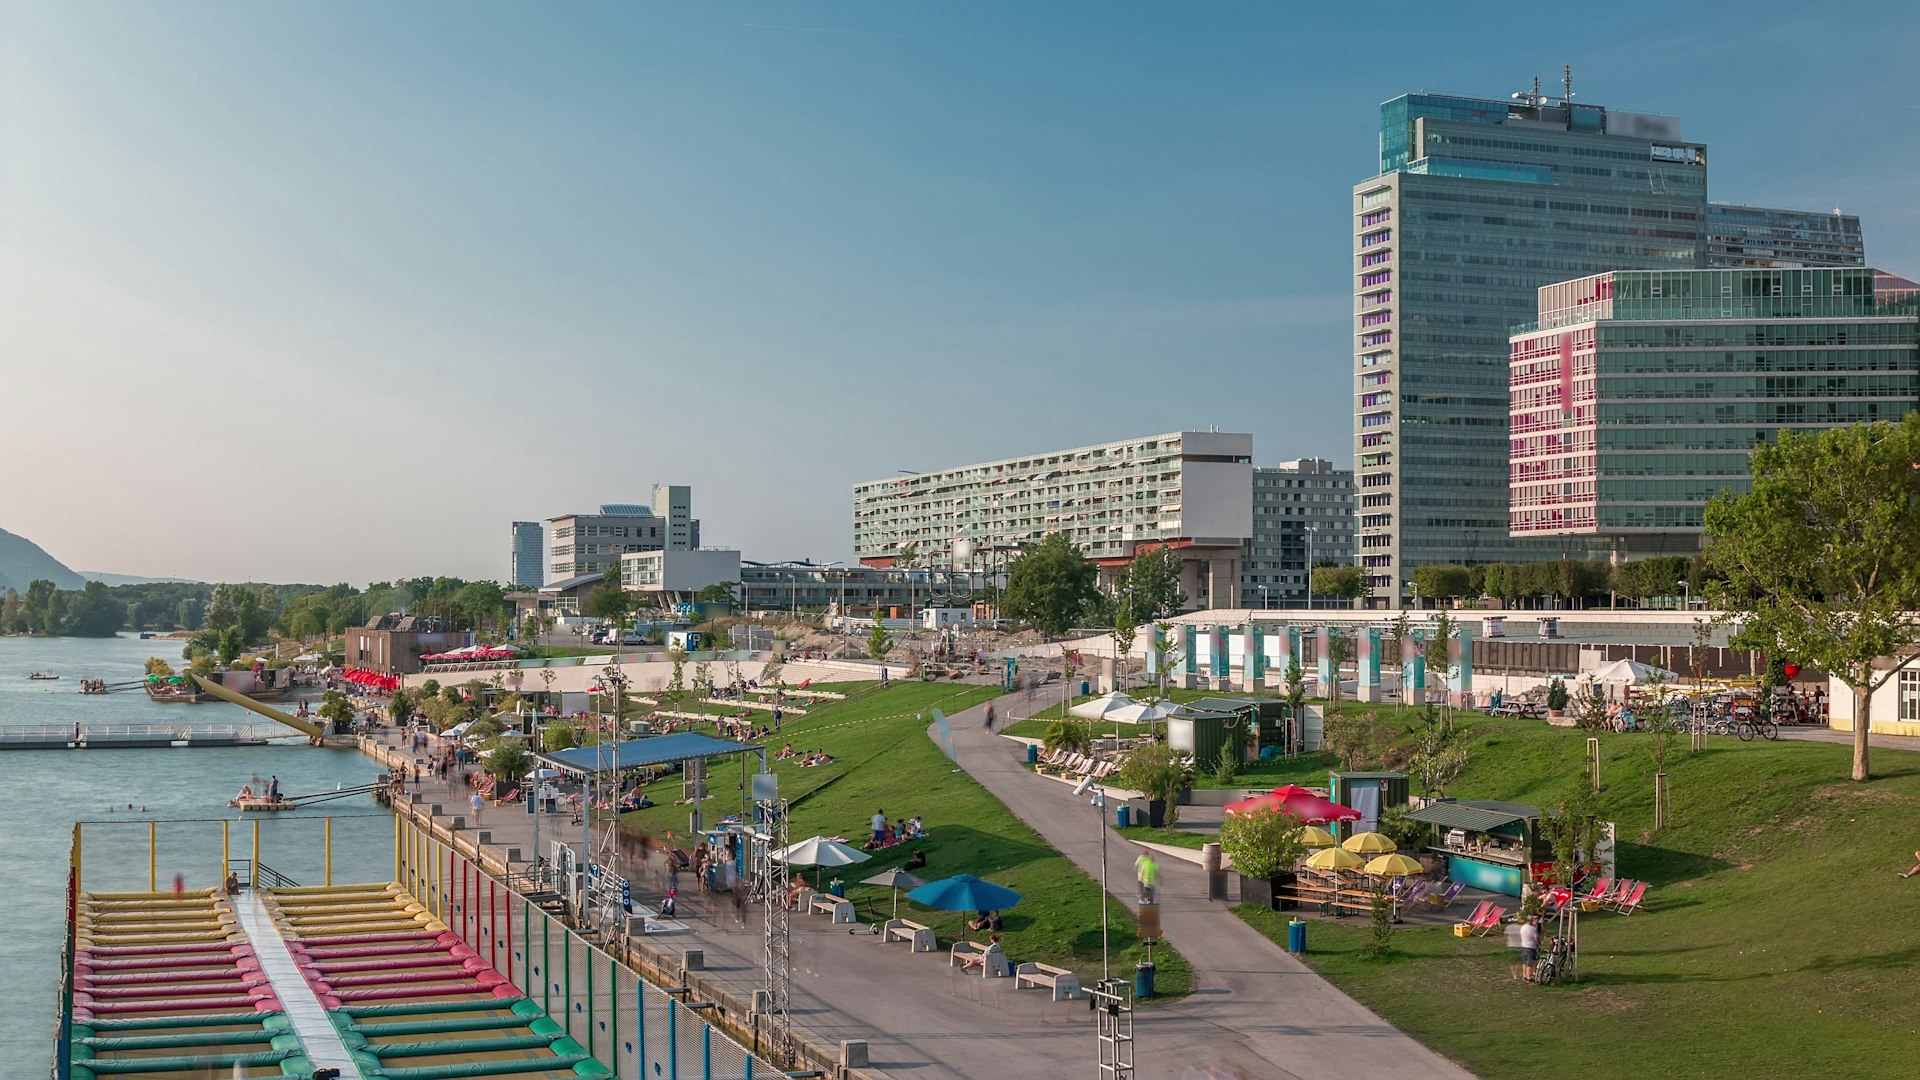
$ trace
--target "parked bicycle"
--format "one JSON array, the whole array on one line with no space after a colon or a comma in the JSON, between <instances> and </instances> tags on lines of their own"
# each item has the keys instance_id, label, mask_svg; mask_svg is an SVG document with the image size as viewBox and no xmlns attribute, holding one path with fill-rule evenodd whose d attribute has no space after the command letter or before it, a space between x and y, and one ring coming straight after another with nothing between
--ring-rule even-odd
<instances>
[{"instance_id":1,"label":"parked bicycle","mask_svg":"<svg viewBox=\"0 0 1920 1080\"><path fill-rule=\"evenodd\" d=\"M1556 978L1571 977L1573 944L1565 937L1554 936L1538 959L1535 970L1536 981L1541 985L1550 985Z\"/></svg>"},{"instance_id":2,"label":"parked bicycle","mask_svg":"<svg viewBox=\"0 0 1920 1080\"><path fill-rule=\"evenodd\" d=\"M1779 725L1769 718L1756 715L1741 718L1737 726L1737 733L1741 741L1750 741L1757 735L1769 740L1778 740L1780 733Z\"/></svg>"}]
</instances>

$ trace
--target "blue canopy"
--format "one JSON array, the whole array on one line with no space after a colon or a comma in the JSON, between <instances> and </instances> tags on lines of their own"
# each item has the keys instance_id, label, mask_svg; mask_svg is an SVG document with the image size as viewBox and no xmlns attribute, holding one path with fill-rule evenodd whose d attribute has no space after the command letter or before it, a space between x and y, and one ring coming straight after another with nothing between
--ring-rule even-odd
<instances>
[{"instance_id":1,"label":"blue canopy","mask_svg":"<svg viewBox=\"0 0 1920 1080\"><path fill-rule=\"evenodd\" d=\"M1022 898L1020 894L1012 890L970 875L959 875L923 885L907 893L908 899L925 906L952 911L996 911L1008 908L1018 903Z\"/></svg>"},{"instance_id":2,"label":"blue canopy","mask_svg":"<svg viewBox=\"0 0 1920 1080\"><path fill-rule=\"evenodd\" d=\"M571 772L592 774L687 760L759 751L764 748L760 745L733 741L693 732L682 732L621 742L615 746L586 746L537 755L557 767Z\"/></svg>"}]
</instances>

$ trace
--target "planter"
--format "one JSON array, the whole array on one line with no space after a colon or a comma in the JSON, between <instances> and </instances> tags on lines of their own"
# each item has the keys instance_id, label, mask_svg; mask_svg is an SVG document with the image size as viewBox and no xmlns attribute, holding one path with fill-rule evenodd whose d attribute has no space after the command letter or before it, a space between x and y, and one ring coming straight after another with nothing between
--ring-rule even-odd
<instances>
[{"instance_id":1,"label":"planter","mask_svg":"<svg viewBox=\"0 0 1920 1080\"><path fill-rule=\"evenodd\" d=\"M1163 800L1148 800L1147 807L1148 826L1156 829L1165 828L1167 803Z\"/></svg>"},{"instance_id":2,"label":"planter","mask_svg":"<svg viewBox=\"0 0 1920 1080\"><path fill-rule=\"evenodd\" d=\"M1296 900L1276 899L1276 895L1291 888L1297 877L1291 872L1281 872L1271 877L1261 878L1238 875L1241 902L1258 904L1271 910L1292 910L1298 907Z\"/></svg>"}]
</instances>

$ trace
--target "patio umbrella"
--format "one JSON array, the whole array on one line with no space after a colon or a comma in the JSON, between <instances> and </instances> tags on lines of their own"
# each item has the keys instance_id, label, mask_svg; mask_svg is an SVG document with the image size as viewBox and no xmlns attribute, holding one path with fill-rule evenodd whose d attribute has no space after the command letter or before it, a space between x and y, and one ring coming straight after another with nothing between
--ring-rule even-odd
<instances>
[{"instance_id":1,"label":"patio umbrella","mask_svg":"<svg viewBox=\"0 0 1920 1080\"><path fill-rule=\"evenodd\" d=\"M1020 893L970 875L958 875L919 886L906 894L908 899L925 906L951 911L997 911L1012 907L1021 900Z\"/></svg>"},{"instance_id":2,"label":"patio umbrella","mask_svg":"<svg viewBox=\"0 0 1920 1080\"><path fill-rule=\"evenodd\" d=\"M1342 846L1347 850L1357 854L1372 855L1388 854L1396 851L1398 846L1393 840L1377 832L1363 832L1354 834L1346 839Z\"/></svg>"},{"instance_id":3,"label":"patio umbrella","mask_svg":"<svg viewBox=\"0 0 1920 1080\"><path fill-rule=\"evenodd\" d=\"M1312 869L1330 871L1353 869L1362 866L1366 861L1360 856L1341 847L1322 848L1306 858L1304 865Z\"/></svg>"},{"instance_id":4,"label":"patio umbrella","mask_svg":"<svg viewBox=\"0 0 1920 1080\"><path fill-rule=\"evenodd\" d=\"M1361 820L1362 814L1358 811L1309 792L1287 796L1281 800L1279 808L1305 823L1344 822Z\"/></svg>"},{"instance_id":5,"label":"patio umbrella","mask_svg":"<svg viewBox=\"0 0 1920 1080\"><path fill-rule=\"evenodd\" d=\"M894 890L894 899L893 916L897 918L900 892L901 888L912 889L927 884L924 880L900 868L894 868L863 880L863 883L888 886Z\"/></svg>"},{"instance_id":6,"label":"patio umbrella","mask_svg":"<svg viewBox=\"0 0 1920 1080\"><path fill-rule=\"evenodd\" d=\"M1278 809L1286 799L1298 796L1313 796L1312 792L1296 785L1289 784L1265 793L1252 796L1226 805L1225 812L1229 814L1242 814L1258 809Z\"/></svg>"},{"instance_id":7,"label":"patio umbrella","mask_svg":"<svg viewBox=\"0 0 1920 1080\"><path fill-rule=\"evenodd\" d=\"M1377 857L1366 863L1364 872L1371 875L1383 877L1401 877L1417 875L1424 872L1424 867L1415 859L1399 853L1391 853Z\"/></svg>"},{"instance_id":8,"label":"patio umbrella","mask_svg":"<svg viewBox=\"0 0 1920 1080\"><path fill-rule=\"evenodd\" d=\"M1068 710L1071 715L1090 720L1098 720L1106 717L1109 712L1136 704L1129 695L1119 691L1115 691L1075 705Z\"/></svg>"},{"instance_id":9,"label":"patio umbrella","mask_svg":"<svg viewBox=\"0 0 1920 1080\"><path fill-rule=\"evenodd\" d=\"M871 856L847 844L820 836L816 836L792 845L782 851L774 853L773 858L797 866L832 867L851 865L869 861Z\"/></svg>"},{"instance_id":10,"label":"patio umbrella","mask_svg":"<svg viewBox=\"0 0 1920 1080\"><path fill-rule=\"evenodd\" d=\"M1308 847L1319 849L1331 848L1337 846L1338 842L1328 831L1318 826L1308 825L1301 828L1298 834L1303 844Z\"/></svg>"},{"instance_id":11,"label":"patio umbrella","mask_svg":"<svg viewBox=\"0 0 1920 1080\"><path fill-rule=\"evenodd\" d=\"M1655 666L1629 659L1622 659L1605 664L1585 673L1597 682L1604 684L1637 686L1678 681L1675 673Z\"/></svg>"}]
</instances>

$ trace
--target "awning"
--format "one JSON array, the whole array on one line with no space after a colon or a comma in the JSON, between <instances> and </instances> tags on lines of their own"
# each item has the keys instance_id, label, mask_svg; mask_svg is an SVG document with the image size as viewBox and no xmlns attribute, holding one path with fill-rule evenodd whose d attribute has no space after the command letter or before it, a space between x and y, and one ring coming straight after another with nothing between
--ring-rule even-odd
<instances>
[{"instance_id":1,"label":"awning","mask_svg":"<svg viewBox=\"0 0 1920 1080\"><path fill-rule=\"evenodd\" d=\"M1523 806L1519 804L1494 804L1497 808L1486 808L1458 802L1435 802L1409 812L1408 817L1413 820L1432 824L1445 828L1458 828L1469 831L1484 832L1540 816L1537 808Z\"/></svg>"},{"instance_id":2,"label":"awning","mask_svg":"<svg viewBox=\"0 0 1920 1080\"><path fill-rule=\"evenodd\" d=\"M679 761L759 751L764 748L757 744L741 743L692 732L683 732L621 742L614 747L589 746L536 755L556 767L574 773L598 773Z\"/></svg>"}]
</instances>

